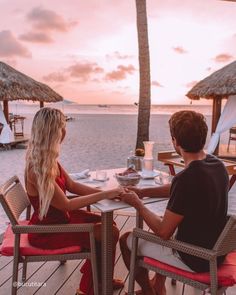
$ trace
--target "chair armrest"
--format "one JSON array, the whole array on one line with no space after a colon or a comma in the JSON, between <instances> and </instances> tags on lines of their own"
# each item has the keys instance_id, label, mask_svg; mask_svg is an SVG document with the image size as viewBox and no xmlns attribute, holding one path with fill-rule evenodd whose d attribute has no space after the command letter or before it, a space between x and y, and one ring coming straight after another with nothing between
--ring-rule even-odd
<instances>
[{"instance_id":1,"label":"chair armrest","mask_svg":"<svg viewBox=\"0 0 236 295\"><path fill-rule=\"evenodd\" d=\"M174 239L164 240L152 233L143 230L139 228L135 228L133 231L133 236L151 242L176 250L180 251L187 254L201 258L207 260L211 260L216 258L218 253L214 250L212 250L197 246Z\"/></svg>"},{"instance_id":2,"label":"chair armrest","mask_svg":"<svg viewBox=\"0 0 236 295\"><path fill-rule=\"evenodd\" d=\"M41 225L18 225L12 226L12 231L16 234L35 233L57 233L76 232L93 232L94 228L94 224L89 224L85 223L87 224L61 224Z\"/></svg>"}]
</instances>

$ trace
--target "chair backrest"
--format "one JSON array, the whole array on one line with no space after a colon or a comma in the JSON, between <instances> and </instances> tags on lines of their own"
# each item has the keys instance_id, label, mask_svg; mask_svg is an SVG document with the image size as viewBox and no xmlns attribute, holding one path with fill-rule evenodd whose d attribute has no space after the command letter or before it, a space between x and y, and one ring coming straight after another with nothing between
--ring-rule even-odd
<instances>
[{"instance_id":1,"label":"chair backrest","mask_svg":"<svg viewBox=\"0 0 236 295\"><path fill-rule=\"evenodd\" d=\"M26 193L24 189L17 176L13 176L15 177L10 178L6 183L1 186L0 187L0 202L6 213L12 225L14 225L18 224L18 220L21 214L30 204L30 202Z\"/></svg>"},{"instance_id":2,"label":"chair backrest","mask_svg":"<svg viewBox=\"0 0 236 295\"><path fill-rule=\"evenodd\" d=\"M224 255L236 249L236 216L231 215L228 220L225 226L216 243L213 249L217 251L218 255Z\"/></svg>"}]
</instances>

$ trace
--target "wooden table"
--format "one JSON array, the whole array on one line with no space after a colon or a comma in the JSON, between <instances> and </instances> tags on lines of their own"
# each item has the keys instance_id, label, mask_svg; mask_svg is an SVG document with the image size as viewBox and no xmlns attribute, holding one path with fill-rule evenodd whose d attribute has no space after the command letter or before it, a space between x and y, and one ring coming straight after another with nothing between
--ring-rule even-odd
<instances>
[{"instance_id":1,"label":"wooden table","mask_svg":"<svg viewBox=\"0 0 236 295\"><path fill-rule=\"evenodd\" d=\"M166 165L168 165L170 172L171 175L175 175L175 166L183 168L185 167L183 159L174 151L167 151L163 152L159 152L158 155L158 161L160 161L164 163ZM230 176L230 183L229 190L230 190L236 180L236 162L231 161L227 160L221 159L224 164L229 176Z\"/></svg>"},{"instance_id":2,"label":"wooden table","mask_svg":"<svg viewBox=\"0 0 236 295\"><path fill-rule=\"evenodd\" d=\"M129 205L121 201L107 200L102 200L92 206L101 212L102 224L102 273L102 295L109 295L113 294L113 285L112 287L113 271L112 259L113 247L112 227L113 221L113 211L131 207ZM95 176L95 172L92 172L90 179L80 180L80 182L89 185L105 190L113 189L119 185L114 177L115 173L122 172L127 168L123 168L117 169L106 170L109 178L109 180L105 182L92 181ZM139 187L150 186L159 186L152 180L141 180L138 185ZM142 201L146 204L166 200L166 198L147 198ZM137 215L136 225L140 226L141 221Z\"/></svg>"}]
</instances>

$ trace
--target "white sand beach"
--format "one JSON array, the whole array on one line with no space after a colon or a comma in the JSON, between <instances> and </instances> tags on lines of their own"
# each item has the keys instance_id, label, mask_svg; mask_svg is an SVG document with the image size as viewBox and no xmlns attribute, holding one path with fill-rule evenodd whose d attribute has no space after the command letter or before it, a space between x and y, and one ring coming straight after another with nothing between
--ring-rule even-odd
<instances>
[{"instance_id":1,"label":"white sand beach","mask_svg":"<svg viewBox=\"0 0 236 295\"><path fill-rule=\"evenodd\" d=\"M66 137L61 147L61 153L59 161L68 172L78 172L87 169L93 170L100 169L125 167L127 159L131 151L135 149L136 138L137 118L137 114L109 114L109 111L104 110L104 113L92 114L69 114L75 119L67 122L67 132ZM23 183L26 149L13 149L8 151L0 150L0 157L1 172L0 177L0 185L13 175L17 175ZM159 151L169 150L172 149L169 132L168 121L170 114L152 114L150 125L150 140L155 141L154 156ZM29 135L34 114L27 113L25 123L25 133ZM0 207L0 233L5 227L5 214ZM168 169L161 164L155 161L155 168ZM207 115L206 118L209 126L211 123L211 116ZM222 139L225 143L227 140L227 134Z\"/></svg>"}]
</instances>

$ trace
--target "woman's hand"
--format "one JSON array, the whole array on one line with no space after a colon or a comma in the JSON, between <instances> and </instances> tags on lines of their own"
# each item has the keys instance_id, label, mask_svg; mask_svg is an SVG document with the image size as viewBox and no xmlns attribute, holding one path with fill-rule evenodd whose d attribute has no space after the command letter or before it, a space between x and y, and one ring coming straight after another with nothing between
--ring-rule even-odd
<instances>
[{"instance_id":1,"label":"woman's hand","mask_svg":"<svg viewBox=\"0 0 236 295\"><path fill-rule=\"evenodd\" d=\"M143 207L143 203L140 199L138 195L133 191L129 190L126 189L124 193L121 196L121 200L132 206L138 210L142 208Z\"/></svg>"},{"instance_id":2,"label":"woman's hand","mask_svg":"<svg viewBox=\"0 0 236 295\"><path fill-rule=\"evenodd\" d=\"M125 193L125 192L124 188L120 187L119 187L115 189L113 189L111 190L106 192L106 199L109 199L120 198L121 194Z\"/></svg>"}]
</instances>

